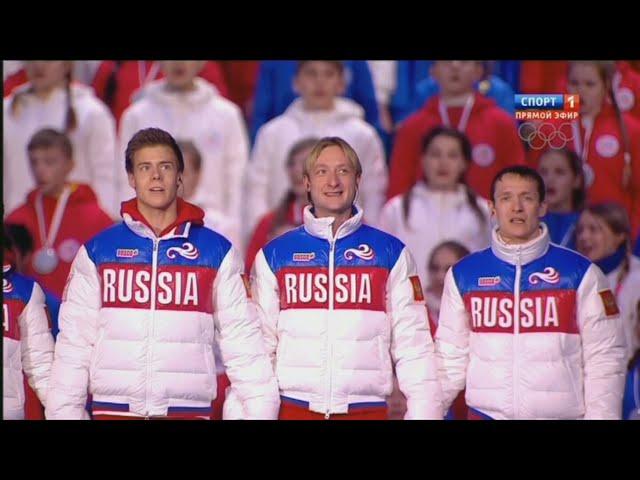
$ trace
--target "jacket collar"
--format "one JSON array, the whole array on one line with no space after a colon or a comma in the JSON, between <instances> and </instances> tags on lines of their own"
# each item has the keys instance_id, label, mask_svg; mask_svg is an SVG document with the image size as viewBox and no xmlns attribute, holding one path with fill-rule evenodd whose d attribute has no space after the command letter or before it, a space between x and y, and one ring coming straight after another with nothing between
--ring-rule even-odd
<instances>
[{"instance_id":1,"label":"jacket collar","mask_svg":"<svg viewBox=\"0 0 640 480\"><path fill-rule=\"evenodd\" d=\"M515 265L520 264L520 265L527 264L539 258L545 254L549 247L550 240L547 226L543 223L540 224L541 233L533 239L523 244L508 244L504 242L498 233L498 225L492 230L491 249L495 256L508 263Z\"/></svg>"},{"instance_id":2,"label":"jacket collar","mask_svg":"<svg viewBox=\"0 0 640 480\"><path fill-rule=\"evenodd\" d=\"M138 210L136 197L121 203L121 215L126 225L135 233L139 236L152 239L187 238L192 224L200 225L204 225L204 211L200 208L177 197L177 217L175 221L161 232L159 236L156 235L151 226L143 215Z\"/></svg>"},{"instance_id":3,"label":"jacket collar","mask_svg":"<svg viewBox=\"0 0 640 480\"><path fill-rule=\"evenodd\" d=\"M363 215L363 209L354 203L352 210L352 216L339 227L334 238L333 236L332 225L335 219L334 217L326 217L318 218L314 215L312 205L307 205L303 211L303 216L304 228L310 235L330 241L334 241L343 238L357 230L362 225Z\"/></svg>"}]
</instances>

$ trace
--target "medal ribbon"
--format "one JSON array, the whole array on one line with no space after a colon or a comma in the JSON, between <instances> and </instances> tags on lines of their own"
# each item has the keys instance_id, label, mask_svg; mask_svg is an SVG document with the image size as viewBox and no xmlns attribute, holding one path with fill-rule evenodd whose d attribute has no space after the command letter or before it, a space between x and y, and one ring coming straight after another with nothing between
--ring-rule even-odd
<instances>
[{"instance_id":1,"label":"medal ribbon","mask_svg":"<svg viewBox=\"0 0 640 480\"><path fill-rule=\"evenodd\" d=\"M55 208L48 234L46 233L45 224L43 202L43 196L41 190L36 197L35 207L37 219L40 238L44 248L53 248L54 243L60 228L64 212L71 194L71 187L66 185L63 191L59 198Z\"/></svg>"},{"instance_id":2,"label":"medal ribbon","mask_svg":"<svg viewBox=\"0 0 640 480\"><path fill-rule=\"evenodd\" d=\"M467 125L475 100L475 97L472 93L468 98L465 104L458 124L456 128L461 132L465 132ZM438 103L438 108L440 116L444 125L450 128L451 124L450 119L447 110L447 108L440 99Z\"/></svg>"}]
</instances>

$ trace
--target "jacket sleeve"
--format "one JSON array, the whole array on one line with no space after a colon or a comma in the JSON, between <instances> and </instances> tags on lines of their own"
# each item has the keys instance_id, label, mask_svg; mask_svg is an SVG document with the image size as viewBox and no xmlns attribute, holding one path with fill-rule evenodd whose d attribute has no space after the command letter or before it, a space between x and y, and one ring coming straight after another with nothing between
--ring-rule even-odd
<instances>
[{"instance_id":1,"label":"jacket sleeve","mask_svg":"<svg viewBox=\"0 0 640 480\"><path fill-rule=\"evenodd\" d=\"M428 322L427 313L414 260L405 246L390 273L387 283L387 307L391 317L391 353L400 389L407 399L407 412L404 419L442 419L444 414L442 406L442 394L437 372L437 366L434 346Z\"/></svg>"},{"instance_id":2,"label":"jacket sleeve","mask_svg":"<svg viewBox=\"0 0 640 480\"><path fill-rule=\"evenodd\" d=\"M45 415L47 419L90 419L85 409L88 389L90 364L96 341L99 311L101 306L100 283L96 266L89 257L85 246L83 245L74 259L64 292L59 317L59 329L46 404Z\"/></svg>"},{"instance_id":3,"label":"jacket sleeve","mask_svg":"<svg viewBox=\"0 0 640 480\"><path fill-rule=\"evenodd\" d=\"M583 351L585 419L620 419L624 387L626 350L618 308L605 276L597 266L592 264L588 269L577 291L577 311Z\"/></svg>"},{"instance_id":4,"label":"jacket sleeve","mask_svg":"<svg viewBox=\"0 0 640 480\"><path fill-rule=\"evenodd\" d=\"M265 258L264 252L261 248L255 258L253 271L252 295L261 313L261 327L266 350L275 371L277 345L278 345L277 327L280 310L279 289L276 277L270 267Z\"/></svg>"},{"instance_id":5,"label":"jacket sleeve","mask_svg":"<svg viewBox=\"0 0 640 480\"><path fill-rule=\"evenodd\" d=\"M100 103L98 108L91 112L87 126L89 133L87 154L91 169L91 185L98 197L101 206L113 216L117 216L119 209L119 204L117 200L118 183L117 168L122 169L123 162L117 162L116 151L117 146L115 121L106 106Z\"/></svg>"},{"instance_id":6,"label":"jacket sleeve","mask_svg":"<svg viewBox=\"0 0 640 480\"><path fill-rule=\"evenodd\" d=\"M224 183L226 188L225 201L225 212L227 216L233 219L240 219L242 216L243 186L245 179L245 172L247 168L249 156L249 144L246 130L240 109L234 105L230 116L228 125L229 133L228 137L225 141L225 162L226 174Z\"/></svg>"},{"instance_id":7,"label":"jacket sleeve","mask_svg":"<svg viewBox=\"0 0 640 480\"><path fill-rule=\"evenodd\" d=\"M31 298L19 318L19 324L21 335L21 350L22 364L30 386L36 393L41 402L45 404L47 391L53 359L54 345L53 338L50 330L45 307L45 295L40 286L34 282Z\"/></svg>"},{"instance_id":8,"label":"jacket sleeve","mask_svg":"<svg viewBox=\"0 0 640 480\"><path fill-rule=\"evenodd\" d=\"M256 305L248 298L246 288L242 278L243 264L240 256L232 246L220 266L214 282L214 301L216 329L219 333L219 346L233 394L243 404L244 419L276 419L279 411L279 397L277 384L272 367L265 352Z\"/></svg>"},{"instance_id":9,"label":"jacket sleeve","mask_svg":"<svg viewBox=\"0 0 640 480\"><path fill-rule=\"evenodd\" d=\"M442 297L436 336L436 349L438 360L439 375L443 392L445 409L448 409L457 395L466 386L466 372L469 359L469 343L470 331L468 315L458 288L455 281L451 267L445 277L443 293Z\"/></svg>"}]
</instances>

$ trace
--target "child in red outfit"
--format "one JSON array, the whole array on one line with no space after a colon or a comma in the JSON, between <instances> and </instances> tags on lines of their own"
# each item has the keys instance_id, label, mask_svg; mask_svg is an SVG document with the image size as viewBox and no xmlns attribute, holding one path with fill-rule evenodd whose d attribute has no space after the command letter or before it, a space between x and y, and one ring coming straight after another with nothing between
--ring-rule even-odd
<instances>
[{"instance_id":1,"label":"child in red outfit","mask_svg":"<svg viewBox=\"0 0 640 480\"><path fill-rule=\"evenodd\" d=\"M52 129L44 129L37 132L31 139L27 147L32 172L38 188L29 193L25 203L7 216L6 223L24 225L34 239L34 253L25 266L25 274L33 278L42 286L60 298L73 260L79 247L96 234L113 223L109 216L100 208L95 193L88 185L67 183L66 179L73 168L73 156L71 143L66 135Z\"/></svg>"}]
</instances>

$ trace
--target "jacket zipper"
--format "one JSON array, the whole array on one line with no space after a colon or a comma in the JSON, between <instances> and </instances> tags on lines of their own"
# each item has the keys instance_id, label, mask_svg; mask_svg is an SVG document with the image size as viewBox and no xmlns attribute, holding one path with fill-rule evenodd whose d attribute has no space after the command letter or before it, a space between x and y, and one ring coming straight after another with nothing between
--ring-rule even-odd
<instances>
[{"instance_id":1,"label":"jacket zipper","mask_svg":"<svg viewBox=\"0 0 640 480\"><path fill-rule=\"evenodd\" d=\"M159 240L154 238L153 243L152 268L151 283L151 306L150 319L147 325L147 347L146 368L147 372L146 379L145 402L146 417L150 414L149 404L151 380L151 369L152 347L152 337L154 333L154 326L156 303L157 273L158 246Z\"/></svg>"},{"instance_id":2,"label":"jacket zipper","mask_svg":"<svg viewBox=\"0 0 640 480\"><path fill-rule=\"evenodd\" d=\"M518 356L520 317L520 301L521 265L521 255L520 248L518 248L516 254L517 255L516 262L515 288L514 297L514 325L513 348L513 418L517 419L519 415L519 397L518 393L519 377L519 367Z\"/></svg>"},{"instance_id":3,"label":"jacket zipper","mask_svg":"<svg viewBox=\"0 0 640 480\"><path fill-rule=\"evenodd\" d=\"M327 392L325 400L325 407L326 409L325 418L327 421L330 417L332 393L332 374L333 352L333 345L331 337L331 314L334 308L334 268L335 246L335 238L330 239L329 262L329 313L327 319L327 354L328 358L327 369Z\"/></svg>"}]
</instances>

